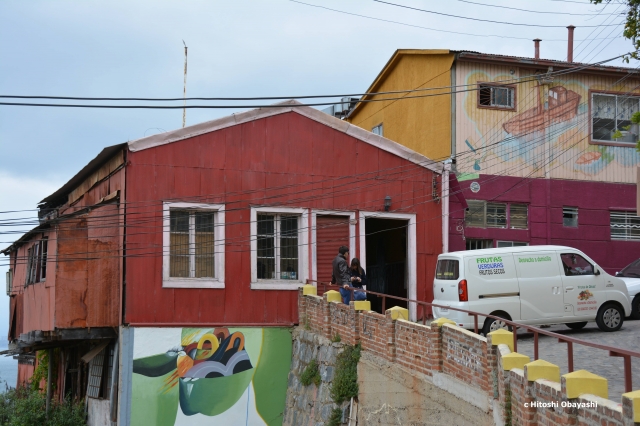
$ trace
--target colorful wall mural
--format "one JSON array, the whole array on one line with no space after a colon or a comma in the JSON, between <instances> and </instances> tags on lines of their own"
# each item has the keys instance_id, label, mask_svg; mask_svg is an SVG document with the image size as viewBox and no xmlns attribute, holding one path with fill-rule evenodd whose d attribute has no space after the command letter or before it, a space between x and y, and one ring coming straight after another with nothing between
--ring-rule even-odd
<instances>
[{"instance_id":1,"label":"colorful wall mural","mask_svg":"<svg viewBox=\"0 0 640 426\"><path fill-rule=\"evenodd\" d=\"M134 333L134 352L132 390L131 424L184 425L281 425L292 353L292 341L290 328L135 328Z\"/></svg>"},{"instance_id":2,"label":"colorful wall mural","mask_svg":"<svg viewBox=\"0 0 640 426\"><path fill-rule=\"evenodd\" d=\"M637 97L629 98L629 92L639 96L638 81L629 78L592 76L575 73L557 76L549 80L539 79L515 85L515 109L478 108L478 92L472 91L457 94L456 135L457 170L461 175L461 180L473 178L480 174L583 180L624 183L635 183L636 166L640 163L640 156L633 143L621 146L591 143L591 129L594 118L600 126L617 114L618 122L628 121L631 114L640 108L640 101ZM484 82L514 81L515 77L532 75L532 70L513 67L460 62L457 69L458 84L473 85ZM625 95L613 113L603 101L597 108L590 108L590 91L615 92ZM618 126L625 136L629 126ZM627 137L610 142L631 142Z\"/></svg>"}]
</instances>

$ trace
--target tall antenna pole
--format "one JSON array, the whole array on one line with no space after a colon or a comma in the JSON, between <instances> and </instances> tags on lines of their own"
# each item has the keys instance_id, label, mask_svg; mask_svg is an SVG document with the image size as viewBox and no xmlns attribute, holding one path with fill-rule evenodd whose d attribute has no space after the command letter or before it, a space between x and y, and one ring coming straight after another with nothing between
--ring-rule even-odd
<instances>
[{"instance_id":1,"label":"tall antenna pole","mask_svg":"<svg viewBox=\"0 0 640 426\"><path fill-rule=\"evenodd\" d=\"M182 127L184 128L186 124L186 94L187 72L187 54L188 48L183 39L184 49L185 60L184 65L184 78L183 95L184 101L183 108L183 112Z\"/></svg>"}]
</instances>

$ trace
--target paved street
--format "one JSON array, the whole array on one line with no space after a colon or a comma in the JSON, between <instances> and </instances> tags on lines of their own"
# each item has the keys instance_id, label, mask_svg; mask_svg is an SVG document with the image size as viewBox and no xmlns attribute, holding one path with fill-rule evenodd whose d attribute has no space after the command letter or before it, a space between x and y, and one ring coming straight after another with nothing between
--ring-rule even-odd
<instances>
[{"instance_id":1,"label":"paved street","mask_svg":"<svg viewBox=\"0 0 640 426\"><path fill-rule=\"evenodd\" d=\"M624 367L622 358L609 357L607 351L574 344L574 370L584 369L608 379L609 387L609 399L621 403L621 395L624 391ZM626 320L620 331L609 333L600 331L595 322L590 322L583 330L571 330L564 325L553 325L545 330L600 344L617 347L640 352L640 321ZM558 344L556 339L545 336L539 336L539 358L553 363L560 366L561 374L568 373L567 351L566 344ZM518 332L518 352L530 356L533 361L533 333ZM632 358L633 386L634 390L640 389L640 358Z\"/></svg>"}]
</instances>

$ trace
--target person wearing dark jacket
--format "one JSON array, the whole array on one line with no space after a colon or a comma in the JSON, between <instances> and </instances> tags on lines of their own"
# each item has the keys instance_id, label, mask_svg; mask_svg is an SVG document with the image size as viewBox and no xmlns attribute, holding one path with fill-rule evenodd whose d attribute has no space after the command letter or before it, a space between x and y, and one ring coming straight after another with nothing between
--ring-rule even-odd
<instances>
[{"instance_id":1,"label":"person wearing dark jacket","mask_svg":"<svg viewBox=\"0 0 640 426\"><path fill-rule=\"evenodd\" d=\"M345 246L340 246L338 255L334 259L332 263L333 272L332 277L331 283L336 285L343 286L350 283L350 276L349 269L347 261L349 253L349 248Z\"/></svg>"},{"instance_id":2,"label":"person wearing dark jacket","mask_svg":"<svg viewBox=\"0 0 640 426\"><path fill-rule=\"evenodd\" d=\"M361 266L358 258L353 258L351 262L350 271L351 278L350 279L351 283L351 287L363 289L366 289L367 281L366 274L364 270ZM366 300L366 293L363 291L354 291L354 301L361 301ZM348 304L348 300L344 303ZM344 296L343 299L344 302Z\"/></svg>"}]
</instances>

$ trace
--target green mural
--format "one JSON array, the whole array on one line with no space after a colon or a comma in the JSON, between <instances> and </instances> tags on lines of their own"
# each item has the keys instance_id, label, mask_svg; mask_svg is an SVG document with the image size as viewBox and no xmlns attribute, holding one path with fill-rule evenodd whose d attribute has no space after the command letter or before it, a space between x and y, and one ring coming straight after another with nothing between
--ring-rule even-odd
<instances>
[{"instance_id":1,"label":"green mural","mask_svg":"<svg viewBox=\"0 0 640 426\"><path fill-rule=\"evenodd\" d=\"M134 353L146 354L133 360L132 402L131 423L165 425L189 424L198 419L197 423L224 424L250 424L281 425L286 395L287 381L291 360L292 343L290 328L184 328L180 329L136 329ZM163 345L168 347L163 353L148 354Z\"/></svg>"}]
</instances>

